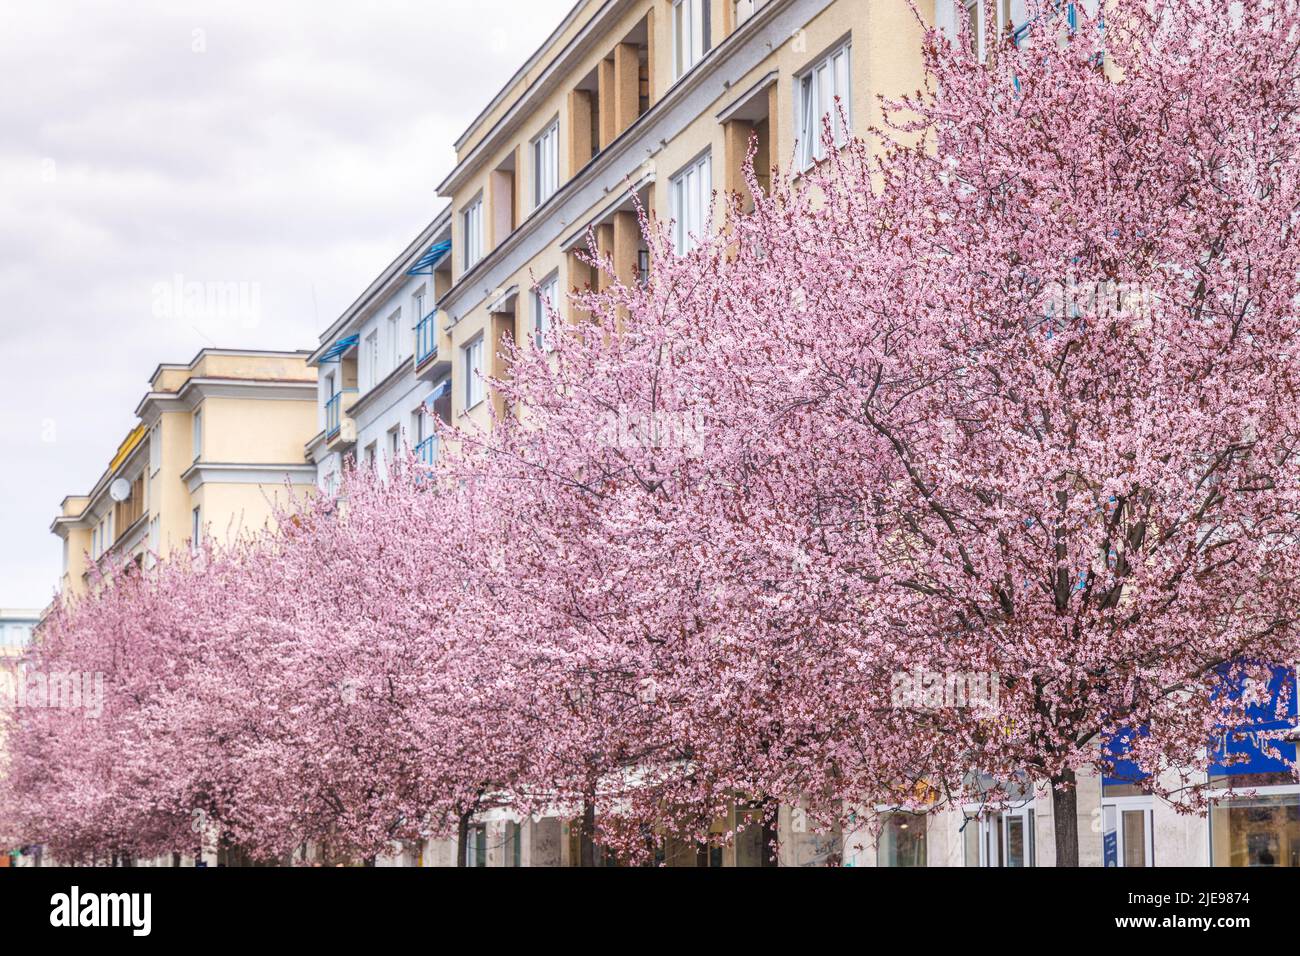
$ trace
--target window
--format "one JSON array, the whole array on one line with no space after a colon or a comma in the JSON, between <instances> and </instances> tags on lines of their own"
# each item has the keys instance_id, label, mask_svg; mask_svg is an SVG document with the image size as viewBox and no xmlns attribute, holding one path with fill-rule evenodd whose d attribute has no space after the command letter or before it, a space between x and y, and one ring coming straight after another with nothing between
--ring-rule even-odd
<instances>
[{"instance_id":1,"label":"window","mask_svg":"<svg viewBox=\"0 0 1300 956\"><path fill-rule=\"evenodd\" d=\"M367 388L372 388L379 382L379 339L378 330L374 330L365 339L365 359L368 375Z\"/></svg>"},{"instance_id":2,"label":"window","mask_svg":"<svg viewBox=\"0 0 1300 956\"><path fill-rule=\"evenodd\" d=\"M372 442L365 447L364 454L364 463L365 467L372 470L374 469L377 455L376 443Z\"/></svg>"},{"instance_id":3,"label":"window","mask_svg":"<svg viewBox=\"0 0 1300 956\"><path fill-rule=\"evenodd\" d=\"M982 60L984 51L985 39L983 33L984 14L983 9L984 0L965 0L964 27L969 33L970 52Z\"/></svg>"},{"instance_id":4,"label":"window","mask_svg":"<svg viewBox=\"0 0 1300 956\"><path fill-rule=\"evenodd\" d=\"M195 461L200 459L202 451L202 440L203 436L202 421L202 414L201 410L196 410L193 415L192 424L192 433L193 455Z\"/></svg>"},{"instance_id":5,"label":"window","mask_svg":"<svg viewBox=\"0 0 1300 956\"><path fill-rule=\"evenodd\" d=\"M710 48L710 12L711 0L675 0L673 14L674 56L674 79L679 79L693 68Z\"/></svg>"},{"instance_id":6,"label":"window","mask_svg":"<svg viewBox=\"0 0 1300 956\"><path fill-rule=\"evenodd\" d=\"M1153 798L1146 796L1131 796L1107 799L1103 785L1102 814L1103 852L1103 865L1107 867L1145 867L1153 865Z\"/></svg>"},{"instance_id":7,"label":"window","mask_svg":"<svg viewBox=\"0 0 1300 956\"><path fill-rule=\"evenodd\" d=\"M401 449L401 433L400 426L393 426L388 432L388 440L390 461L395 461L399 456Z\"/></svg>"},{"instance_id":8,"label":"window","mask_svg":"<svg viewBox=\"0 0 1300 956\"><path fill-rule=\"evenodd\" d=\"M465 408L470 409L479 404L485 398L485 390L483 362L484 342L481 335L463 348L463 367L465 382Z\"/></svg>"},{"instance_id":9,"label":"window","mask_svg":"<svg viewBox=\"0 0 1300 956\"><path fill-rule=\"evenodd\" d=\"M884 815L883 825L877 846L877 867L927 867L926 844L927 818L922 814L903 812L889 812Z\"/></svg>"},{"instance_id":10,"label":"window","mask_svg":"<svg viewBox=\"0 0 1300 956\"><path fill-rule=\"evenodd\" d=\"M822 118L829 116L836 146L843 146L848 141L848 132L840 115L840 108L844 111L845 117L851 124L850 44L844 44L796 78L799 156L802 167L806 169L814 163L825 158L825 147L822 137ZM837 107L836 96L842 101Z\"/></svg>"},{"instance_id":11,"label":"window","mask_svg":"<svg viewBox=\"0 0 1300 956\"><path fill-rule=\"evenodd\" d=\"M1215 801L1210 812L1210 833L1211 865L1217 867L1300 867L1300 787L1286 786L1279 792L1256 793L1254 797L1237 797Z\"/></svg>"},{"instance_id":12,"label":"window","mask_svg":"<svg viewBox=\"0 0 1300 956\"><path fill-rule=\"evenodd\" d=\"M483 202L481 195L462 211L463 243L463 261L464 269L471 269L483 256Z\"/></svg>"},{"instance_id":13,"label":"window","mask_svg":"<svg viewBox=\"0 0 1300 956\"><path fill-rule=\"evenodd\" d=\"M201 507L196 507L192 510L191 537L191 545L192 551L198 552L202 533Z\"/></svg>"},{"instance_id":14,"label":"window","mask_svg":"<svg viewBox=\"0 0 1300 956\"><path fill-rule=\"evenodd\" d=\"M151 476L157 474L161 466L161 446L160 423L156 423L150 428L149 435L150 444L149 459L149 471Z\"/></svg>"},{"instance_id":15,"label":"window","mask_svg":"<svg viewBox=\"0 0 1300 956\"><path fill-rule=\"evenodd\" d=\"M161 543L160 534L160 516L155 515L150 519L148 529L148 546L151 552L155 554L159 552Z\"/></svg>"},{"instance_id":16,"label":"window","mask_svg":"<svg viewBox=\"0 0 1300 956\"><path fill-rule=\"evenodd\" d=\"M534 207L540 206L558 189L559 125L557 120L533 142Z\"/></svg>"},{"instance_id":17,"label":"window","mask_svg":"<svg viewBox=\"0 0 1300 956\"><path fill-rule=\"evenodd\" d=\"M507 866L514 867L522 867L522 824L509 820L506 824L506 836Z\"/></svg>"},{"instance_id":18,"label":"window","mask_svg":"<svg viewBox=\"0 0 1300 956\"><path fill-rule=\"evenodd\" d=\"M468 826L465 845L465 852L466 856L465 865L469 867L486 867L487 843L486 825L482 824Z\"/></svg>"},{"instance_id":19,"label":"window","mask_svg":"<svg viewBox=\"0 0 1300 956\"><path fill-rule=\"evenodd\" d=\"M711 155L707 152L672 179L672 213L675 220L675 244L678 255L684 254L695 248L698 238L704 235L707 226L706 219L709 213L712 196L711 177Z\"/></svg>"},{"instance_id":20,"label":"window","mask_svg":"<svg viewBox=\"0 0 1300 956\"><path fill-rule=\"evenodd\" d=\"M1034 826L1034 813L1032 807L1024 805L1000 811L980 811L978 807L967 811L962 831L964 851L964 865L970 867L999 867L1020 868L1035 866Z\"/></svg>"},{"instance_id":21,"label":"window","mask_svg":"<svg viewBox=\"0 0 1300 956\"><path fill-rule=\"evenodd\" d=\"M550 345L548 340L551 329L551 322L548 307L554 306L557 301L558 281L558 275L552 275L540 284L532 294L534 338L535 344L538 349L549 349Z\"/></svg>"},{"instance_id":22,"label":"window","mask_svg":"<svg viewBox=\"0 0 1300 956\"><path fill-rule=\"evenodd\" d=\"M404 356L403 343L403 337L401 333L401 312L400 308L388 317L387 324L387 332L389 340L390 362L392 368L396 370Z\"/></svg>"},{"instance_id":23,"label":"window","mask_svg":"<svg viewBox=\"0 0 1300 956\"><path fill-rule=\"evenodd\" d=\"M427 291L425 286L421 286L415 293L413 297L414 321L417 323L426 316L425 305L426 303Z\"/></svg>"},{"instance_id":24,"label":"window","mask_svg":"<svg viewBox=\"0 0 1300 956\"><path fill-rule=\"evenodd\" d=\"M735 0L735 16L734 21L737 26L744 23L766 4L768 0Z\"/></svg>"}]
</instances>

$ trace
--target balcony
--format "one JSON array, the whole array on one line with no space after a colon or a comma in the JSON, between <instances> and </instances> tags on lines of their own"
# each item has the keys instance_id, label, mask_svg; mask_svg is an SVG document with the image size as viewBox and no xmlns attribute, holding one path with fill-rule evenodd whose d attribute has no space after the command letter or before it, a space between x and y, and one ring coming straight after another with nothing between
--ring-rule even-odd
<instances>
[{"instance_id":1,"label":"balcony","mask_svg":"<svg viewBox=\"0 0 1300 956\"><path fill-rule=\"evenodd\" d=\"M328 399L325 405L325 434L327 446L332 451L355 443L355 427L346 413L358 398L358 388L350 387L338 391Z\"/></svg>"},{"instance_id":2,"label":"balcony","mask_svg":"<svg viewBox=\"0 0 1300 956\"><path fill-rule=\"evenodd\" d=\"M438 450L438 440L436 435L432 435L422 441L415 447L414 452L417 460L427 466L432 467L436 462Z\"/></svg>"},{"instance_id":3,"label":"balcony","mask_svg":"<svg viewBox=\"0 0 1300 956\"><path fill-rule=\"evenodd\" d=\"M440 331L438 327L439 310L435 309L419 321L416 327L415 360L415 368L417 379L428 380L443 376L450 368L450 356L442 354L439 347Z\"/></svg>"}]
</instances>

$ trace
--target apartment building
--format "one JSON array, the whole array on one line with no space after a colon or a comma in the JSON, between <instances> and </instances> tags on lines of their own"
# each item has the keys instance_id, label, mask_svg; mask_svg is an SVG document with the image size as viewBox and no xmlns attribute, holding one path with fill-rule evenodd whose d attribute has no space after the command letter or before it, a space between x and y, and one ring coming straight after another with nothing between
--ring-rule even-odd
<instances>
[{"instance_id":1,"label":"apartment building","mask_svg":"<svg viewBox=\"0 0 1300 956\"><path fill-rule=\"evenodd\" d=\"M303 454L303 444L313 431L316 414L316 377L305 352L210 349L201 350L189 363L158 365L135 411L138 423L126 436L89 494L66 496L50 530L63 542L63 592L81 594L90 587L92 564L105 568L132 561L142 564L185 547L205 534L223 542L265 526L278 500L283 503L291 488L311 488L316 470Z\"/></svg>"},{"instance_id":2,"label":"apartment building","mask_svg":"<svg viewBox=\"0 0 1300 956\"><path fill-rule=\"evenodd\" d=\"M861 132L880 119L877 97L916 89L921 79L919 29L903 0L582 0L456 140L457 164L438 189L450 203L450 235L455 251L439 264L444 273L435 301L438 355L451 390L447 413L457 424L487 427L493 396L482 378L507 374L500 353L504 337L546 347L546 302L605 281L578 257L593 235L599 254L610 257L620 281L631 282L650 268L632 197L660 221L672 220L679 253L719 223L709 217L714 191L746 192L740 172L752 137L760 188L768 188L772 165L795 177L822 157L821 119L829 114L839 139ZM1297 865L1300 861L1300 789L1260 752L1245 763L1212 768L1212 784L1223 788L1209 818L1181 815L1146 791L1140 779L1081 776L1079 804L1082 864L1102 866L1199 865ZM1017 800L997 811L972 807L915 817L886 807L864 808L859 819L883 813L886 827L879 843L857 833L824 833L797 807L781 807L777 823L782 865L1051 866L1054 850L1051 794L1040 784L1026 782ZM473 865L571 865L577 860L576 829L563 819L524 820L493 812L472 829L466 863ZM1028 19L1024 0L922 0L922 12L952 38L966 25L975 51L984 57L996 36L1017 35ZM763 865L761 843L753 829L739 844L721 851L669 846L664 863L694 866ZM454 851L440 841L423 848L424 864L451 863ZM1263 786L1256 797L1244 798L1225 788L1248 781ZM737 805L717 827L731 831L750 810ZM843 130L832 104L842 101L849 123ZM1066 3L1063 14L1073 22L1077 5ZM1082 4L1095 14L1098 0Z\"/></svg>"},{"instance_id":3,"label":"apartment building","mask_svg":"<svg viewBox=\"0 0 1300 956\"><path fill-rule=\"evenodd\" d=\"M500 351L505 338L546 347L548 302L562 306L563 295L607 281L580 259L594 235L598 252L611 257L620 281L634 282L651 267L636 216L636 202L660 221L676 221L675 246L684 252L717 223L709 214L715 189L745 193L742 169L752 136L761 188L774 164L795 175L822 158L821 121L839 96L849 116L849 129L836 127L842 140L879 119L876 96L913 90L921 80L919 28L901 0L581 0L456 141L457 164L437 190L450 203L441 232L422 235L327 333L311 360L323 369L337 359L340 392L322 384L322 433L312 441L325 488L333 481L338 454L354 450L359 462L377 460L396 419L367 431L366 403L386 407L401 394L407 406L420 399L403 384L427 368L445 419L464 427L489 427L490 410L505 411L483 379L508 374ZM558 817L522 821L506 813L488 813L471 829L467 865L577 865L577 827ZM386 363L382 316L391 315L411 293L403 276L414 256L445 238L451 244L434 268L431 325L435 365ZM782 865L814 865L839 858L839 836L820 833L797 808L780 809ZM666 847L664 863L674 866L762 865L761 831L751 828L738 846L702 853L695 847ZM453 864L455 849L444 841L430 841L393 859L432 865ZM716 824L721 833L755 810L738 806ZM379 372L366 373L371 361L371 340L379 342ZM326 409L330 401L353 420L354 430ZM560 307L571 321L579 318L571 307Z\"/></svg>"},{"instance_id":4,"label":"apartment building","mask_svg":"<svg viewBox=\"0 0 1300 956\"><path fill-rule=\"evenodd\" d=\"M315 465L321 490L336 490L345 460L351 456L360 464L385 472L393 458L411 449L419 459L432 466L439 446L432 417L450 421L451 388L451 350L439 328L437 303L451 285L451 214L445 210L422 231L323 335L307 362L318 371L317 431L306 444L307 455Z\"/></svg>"},{"instance_id":5,"label":"apartment building","mask_svg":"<svg viewBox=\"0 0 1300 956\"><path fill-rule=\"evenodd\" d=\"M650 266L635 214L634 194L659 221L676 220L676 246L683 251L711 227L710 204L715 190L745 191L741 171L751 137L756 137L761 186L773 164L796 174L821 158L820 122L840 96L850 117L842 138L878 119L877 95L914 90L921 79L919 29L903 0L582 0L456 141L457 164L438 189L451 203L454 246L449 287L439 300L439 328L452 362L451 417L459 424L487 424L490 396L481 376L505 373L499 353L503 337L545 345L546 301L605 281L578 257L593 234L600 254L610 255L620 281L633 281Z\"/></svg>"}]
</instances>

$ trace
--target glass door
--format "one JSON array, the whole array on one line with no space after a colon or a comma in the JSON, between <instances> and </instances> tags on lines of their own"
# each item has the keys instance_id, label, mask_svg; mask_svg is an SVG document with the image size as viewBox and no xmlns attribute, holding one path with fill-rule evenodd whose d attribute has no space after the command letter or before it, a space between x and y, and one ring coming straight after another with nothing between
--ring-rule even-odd
<instances>
[{"instance_id":1,"label":"glass door","mask_svg":"<svg viewBox=\"0 0 1300 956\"><path fill-rule=\"evenodd\" d=\"M978 866L1019 868L1034 866L1034 815L1031 805L1025 805L1004 810L986 812L979 817Z\"/></svg>"},{"instance_id":2,"label":"glass door","mask_svg":"<svg viewBox=\"0 0 1300 956\"><path fill-rule=\"evenodd\" d=\"M1150 797L1105 799L1102 804L1103 826L1103 854L1105 867L1153 867L1153 803Z\"/></svg>"}]
</instances>

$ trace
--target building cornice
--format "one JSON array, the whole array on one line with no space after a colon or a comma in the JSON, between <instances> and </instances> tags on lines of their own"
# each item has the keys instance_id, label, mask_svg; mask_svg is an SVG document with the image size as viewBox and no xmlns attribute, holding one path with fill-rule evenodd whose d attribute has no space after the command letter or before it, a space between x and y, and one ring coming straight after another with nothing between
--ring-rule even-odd
<instances>
[{"instance_id":1,"label":"building cornice","mask_svg":"<svg viewBox=\"0 0 1300 956\"><path fill-rule=\"evenodd\" d=\"M202 399L213 398L306 401L316 402L318 384L313 380L267 380L224 378L196 378L187 380L177 391L154 391L145 394L134 412L147 425L152 425L156 419L154 412L192 410Z\"/></svg>"},{"instance_id":2,"label":"building cornice","mask_svg":"<svg viewBox=\"0 0 1300 956\"><path fill-rule=\"evenodd\" d=\"M611 19L622 15L641 0L608 0L554 58L474 147L437 189L438 195L445 196L458 187L483 158L483 154L493 151L501 139L515 131L526 119L534 114L536 101L549 95L565 74L603 40L603 29ZM575 21L589 0L579 0L560 25L500 90L454 143L458 156L466 144L482 126L486 118L502 104L524 76L541 62L559 38Z\"/></svg>"},{"instance_id":3,"label":"building cornice","mask_svg":"<svg viewBox=\"0 0 1300 956\"><path fill-rule=\"evenodd\" d=\"M210 347L199 350L189 363L160 363L148 379L151 384L155 382L162 371L186 371L195 369L205 356L211 355L227 357L260 357L303 358L311 353L307 350L289 350L228 349Z\"/></svg>"},{"instance_id":4,"label":"building cornice","mask_svg":"<svg viewBox=\"0 0 1300 956\"><path fill-rule=\"evenodd\" d=\"M180 475L181 480L185 482L191 494L207 483L245 484L266 485L287 483L297 486L314 484L316 468L312 463L228 463L196 461Z\"/></svg>"}]
</instances>

